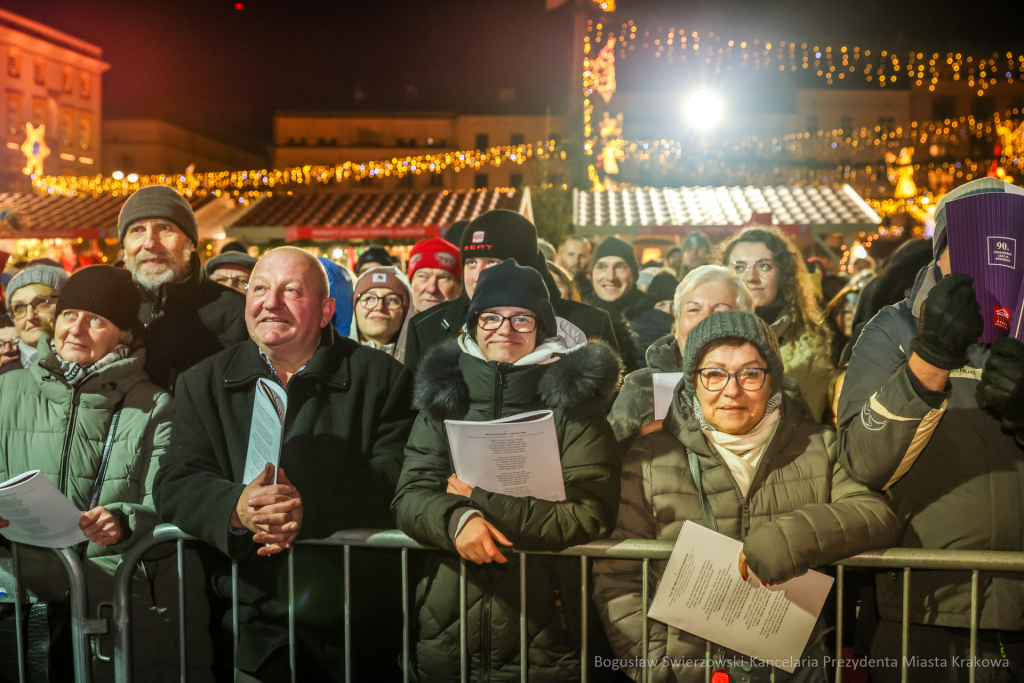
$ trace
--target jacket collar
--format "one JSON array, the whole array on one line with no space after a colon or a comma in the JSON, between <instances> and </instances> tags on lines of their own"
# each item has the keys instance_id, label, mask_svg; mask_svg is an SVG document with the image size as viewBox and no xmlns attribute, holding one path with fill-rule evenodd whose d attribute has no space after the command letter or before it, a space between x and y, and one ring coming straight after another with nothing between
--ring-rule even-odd
<instances>
[{"instance_id":1,"label":"jacket collar","mask_svg":"<svg viewBox=\"0 0 1024 683\"><path fill-rule=\"evenodd\" d=\"M442 325L445 329L447 334L454 335L465 325L470 302L464 288L462 292L448 307L443 316Z\"/></svg>"},{"instance_id":2,"label":"jacket collar","mask_svg":"<svg viewBox=\"0 0 1024 683\"><path fill-rule=\"evenodd\" d=\"M334 331L333 326L329 324L321 330L320 343L310 360L300 374L304 376L313 376L326 384L339 389L347 389L350 382L349 354L342 352L341 346L344 342ZM241 345L237 353L233 354L225 373L224 386L229 389L238 388L246 388L260 378L272 380L272 374L267 364L260 356L260 350L255 341L249 339Z\"/></svg>"},{"instance_id":3,"label":"jacket collar","mask_svg":"<svg viewBox=\"0 0 1024 683\"><path fill-rule=\"evenodd\" d=\"M187 302L194 298L207 277L199 255L193 251L189 261L189 271L183 279L170 282L160 286L155 292L143 287L139 287L140 294L144 307L148 306L152 308L151 321L161 316L168 310L178 305L182 302Z\"/></svg>"}]
</instances>

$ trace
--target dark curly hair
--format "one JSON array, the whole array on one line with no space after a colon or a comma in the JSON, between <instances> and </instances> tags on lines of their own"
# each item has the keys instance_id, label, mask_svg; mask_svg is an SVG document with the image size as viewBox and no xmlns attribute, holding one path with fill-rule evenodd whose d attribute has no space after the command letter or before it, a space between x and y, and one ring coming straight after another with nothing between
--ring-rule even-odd
<instances>
[{"instance_id":1,"label":"dark curly hair","mask_svg":"<svg viewBox=\"0 0 1024 683\"><path fill-rule=\"evenodd\" d=\"M743 229L720 245L720 263L729 264L732 250L738 243L762 243L770 250L779 272L779 292L783 297L790 324L786 340L779 340L781 344L804 337L812 352L826 358L831 358L831 331L824 323L823 316L818 306L814 288L802 256L796 246L775 226L757 226Z\"/></svg>"}]
</instances>

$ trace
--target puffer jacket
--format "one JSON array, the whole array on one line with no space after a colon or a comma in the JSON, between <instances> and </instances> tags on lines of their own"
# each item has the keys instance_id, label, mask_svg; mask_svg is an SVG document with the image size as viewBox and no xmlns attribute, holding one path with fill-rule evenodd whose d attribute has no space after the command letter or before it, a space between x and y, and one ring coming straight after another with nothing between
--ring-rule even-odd
<instances>
[{"instance_id":1,"label":"puffer jacket","mask_svg":"<svg viewBox=\"0 0 1024 683\"><path fill-rule=\"evenodd\" d=\"M978 408L975 392L990 351L989 344L970 345L965 366L950 373L948 391L934 392L927 402L915 391L907 371L912 339L918 334L921 309L939 272L933 264L922 269L907 299L881 310L865 327L854 347L839 402L838 419L841 462L853 477L871 487L885 490L902 526L898 546L908 548L1009 551L1024 551L1024 452L1013 432L1002 429L999 419ZM914 573L910 585L909 619L911 623L966 628L970 625L971 572L926 571ZM1024 579L1018 574L981 572L979 580L979 628L1024 631ZM880 616L899 621L902 616L902 573L884 572L876 580Z\"/></svg>"},{"instance_id":2,"label":"puffer jacket","mask_svg":"<svg viewBox=\"0 0 1024 683\"><path fill-rule=\"evenodd\" d=\"M743 541L748 565L760 579L774 583L789 580L812 568L894 542L899 524L883 496L849 478L838 465L834 432L807 419L784 392L779 424L744 497L723 458L708 444L680 386L662 430L638 439L623 464L621 501L613 539L638 539L675 540L684 522L704 523L685 449L698 455L705 496L715 515L721 534ZM640 561L594 560L595 601L613 649L618 659L640 659L642 637L642 578ZM649 659L703 659L706 641L655 620L648 620ZM820 619L802 658L816 658L818 666L800 667L791 677L779 670L776 680L808 680L821 670L823 624ZM703 667L659 666L650 669L655 681L703 681ZM651 583L655 588L661 580L667 561L651 561ZM634 667L626 672L638 681L642 670Z\"/></svg>"},{"instance_id":3,"label":"puffer jacket","mask_svg":"<svg viewBox=\"0 0 1024 683\"><path fill-rule=\"evenodd\" d=\"M820 422L828 403L828 390L831 378L834 371L830 357L826 354L815 353L808 343L805 336L797 336L790 334L790 322L786 310L770 325L776 334L780 347L780 356L783 362L786 375L797 383L814 420Z\"/></svg>"},{"instance_id":4,"label":"puffer jacket","mask_svg":"<svg viewBox=\"0 0 1024 683\"><path fill-rule=\"evenodd\" d=\"M432 555L416 595L414 669L421 682L459 681L459 558L448 530L453 512L469 507L477 509L520 550L556 551L608 536L613 527L619 491L619 455L603 410L619 382L620 361L604 342L582 343L554 363L519 366L485 361L462 351L456 340L438 347L423 361L416 381L415 402L420 411L406 449L406 457L393 508L399 528L421 543L450 551ZM554 502L495 494L476 487L469 499L444 492L453 469L444 419L484 421L540 409L553 410L567 500ZM573 558L533 556L528 559L527 590L529 680L538 683L580 679L580 594L579 561ZM519 554L507 553L508 564L466 565L470 681L519 681L521 672L519 633L520 595Z\"/></svg>"},{"instance_id":5,"label":"puffer jacket","mask_svg":"<svg viewBox=\"0 0 1024 683\"><path fill-rule=\"evenodd\" d=\"M144 349L94 372L74 388L66 382L45 334L39 342L39 361L30 368L0 376L0 482L26 471L38 469L82 511L88 508L114 408L123 397L124 402L98 504L118 515L126 527L124 540L109 546L87 545L85 568L91 613L96 616L99 603L111 601L113 576L123 553L158 522L153 504L153 484L159 462L168 445L173 414L171 396L146 379ZM142 562L133 580L133 631L136 678L148 681L179 681L176 556L172 554L161 559ZM189 680L211 680L212 651L207 626L209 615L198 562L190 555L186 561L192 578L187 585ZM52 551L22 545L21 550L22 576L29 590L45 599L63 598L67 581L64 569ZM93 659L93 677L97 679L113 679L113 666ZM112 652L112 642L103 638L102 651Z\"/></svg>"}]
</instances>

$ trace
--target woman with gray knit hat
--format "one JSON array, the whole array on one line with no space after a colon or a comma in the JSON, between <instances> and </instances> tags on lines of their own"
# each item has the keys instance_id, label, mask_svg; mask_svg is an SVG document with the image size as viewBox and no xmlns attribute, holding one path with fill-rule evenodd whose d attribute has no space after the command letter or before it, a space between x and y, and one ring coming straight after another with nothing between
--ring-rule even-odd
<instances>
[{"instance_id":1,"label":"woman with gray knit hat","mask_svg":"<svg viewBox=\"0 0 1024 683\"><path fill-rule=\"evenodd\" d=\"M29 368L35 363L38 356L37 345L45 326L53 324L57 302L61 290L68 279L67 273L61 267L45 265L27 267L12 279L7 289L8 313L13 321L18 341L19 358L8 362L0 366L0 375L15 370Z\"/></svg>"},{"instance_id":2,"label":"woman with gray knit hat","mask_svg":"<svg viewBox=\"0 0 1024 683\"><path fill-rule=\"evenodd\" d=\"M776 584L801 575L808 570L875 548L890 546L898 540L899 523L884 496L850 479L839 465L835 432L806 418L782 390L783 366L776 337L765 322L748 311L721 311L702 320L687 337L683 359L683 373L663 428L638 439L624 461L617 525L611 539L675 540L684 522L700 523L745 544L737 559L737 574L746 578L748 566L763 581ZM595 560L595 600L616 656L621 660L639 658L644 629L648 630L651 659L695 660L705 658L706 641L655 620L643 624L641 576L635 561ZM792 676L777 670L776 681L824 681L824 624L820 619ZM650 669L654 681L704 681L705 669L676 665ZM769 681L771 669L754 661L752 670L735 663L734 680ZM713 646L715 660L741 662L742 655ZM653 561L652 566L655 585L665 569L666 561ZM638 681L643 669L633 667L626 672Z\"/></svg>"},{"instance_id":3,"label":"woman with gray knit hat","mask_svg":"<svg viewBox=\"0 0 1024 683\"><path fill-rule=\"evenodd\" d=\"M88 540L79 551L83 558L91 615L99 615L99 603L111 601L114 574L122 554L158 523L153 501L153 485L160 458L168 446L173 415L171 396L147 380L138 311L140 296L129 272L108 266L90 266L72 275L62 287L53 325L45 324L38 343L38 361L29 369L0 376L0 482L30 470L39 470L82 511L79 526ZM135 577L133 588L133 615L136 679L150 681L178 680L177 611L176 556L160 560L151 558ZM46 602L64 602L68 588L66 572L50 550L24 545L20 549L20 573L29 592ZM208 632L203 626L206 598L201 586L191 587L188 650L191 660L189 678L213 678L201 669L212 661ZM93 680L113 680L113 666L93 657ZM197 561L186 556L194 577L201 574ZM112 645L108 636L97 650L109 652ZM0 536L9 522L0 518Z\"/></svg>"}]
</instances>

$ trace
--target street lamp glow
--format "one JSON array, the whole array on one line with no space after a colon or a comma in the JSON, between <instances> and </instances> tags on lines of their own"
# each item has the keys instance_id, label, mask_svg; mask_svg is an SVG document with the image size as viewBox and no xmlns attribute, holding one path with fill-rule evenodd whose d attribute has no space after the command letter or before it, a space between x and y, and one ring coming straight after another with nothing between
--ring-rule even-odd
<instances>
[{"instance_id":1,"label":"street lamp glow","mask_svg":"<svg viewBox=\"0 0 1024 683\"><path fill-rule=\"evenodd\" d=\"M724 109L723 101L716 95L708 91L698 91L690 96L685 103L684 113L687 121L693 127L699 130L707 130L718 124L722 118Z\"/></svg>"},{"instance_id":2,"label":"street lamp glow","mask_svg":"<svg viewBox=\"0 0 1024 683\"><path fill-rule=\"evenodd\" d=\"M343 255L343 250L339 248L335 248L332 253L333 258L336 259L340 259Z\"/></svg>"},{"instance_id":3,"label":"street lamp glow","mask_svg":"<svg viewBox=\"0 0 1024 683\"><path fill-rule=\"evenodd\" d=\"M132 183L137 182L139 178L138 174L132 173L127 176L127 180Z\"/></svg>"},{"instance_id":4,"label":"street lamp glow","mask_svg":"<svg viewBox=\"0 0 1024 683\"><path fill-rule=\"evenodd\" d=\"M115 180L119 180L123 179L124 175L122 171L117 170L112 173L112 178Z\"/></svg>"}]
</instances>

